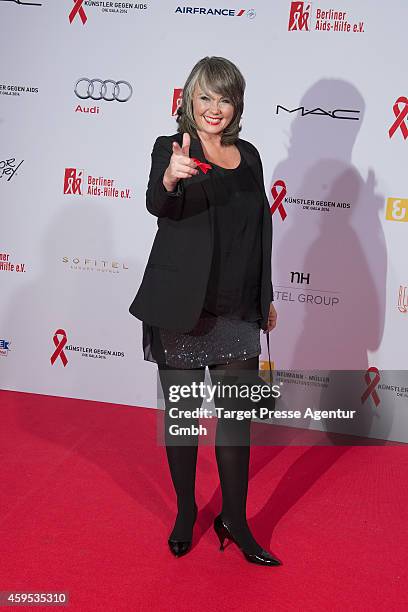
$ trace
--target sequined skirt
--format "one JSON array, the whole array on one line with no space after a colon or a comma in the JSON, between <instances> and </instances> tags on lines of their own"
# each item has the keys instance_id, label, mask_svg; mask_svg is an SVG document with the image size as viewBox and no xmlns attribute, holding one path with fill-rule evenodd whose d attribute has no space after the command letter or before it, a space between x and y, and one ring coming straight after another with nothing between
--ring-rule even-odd
<instances>
[{"instance_id":1,"label":"sequined skirt","mask_svg":"<svg viewBox=\"0 0 408 612\"><path fill-rule=\"evenodd\" d=\"M185 333L151 326L143 322L143 347L145 360L151 361L181 369L195 368L213 364L227 364L237 360L244 360L257 356L261 353L260 338L260 322L229 318L222 316L216 316L203 311L195 327L190 331Z\"/></svg>"}]
</instances>

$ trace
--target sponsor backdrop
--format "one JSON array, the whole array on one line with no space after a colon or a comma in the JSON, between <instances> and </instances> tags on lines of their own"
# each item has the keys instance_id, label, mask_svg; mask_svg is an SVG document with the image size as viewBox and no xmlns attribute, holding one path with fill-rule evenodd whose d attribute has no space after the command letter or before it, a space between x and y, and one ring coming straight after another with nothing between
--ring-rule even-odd
<instances>
[{"instance_id":1,"label":"sponsor backdrop","mask_svg":"<svg viewBox=\"0 0 408 612\"><path fill-rule=\"evenodd\" d=\"M144 3L84 0L32 1L0 0L2 63L0 82L1 123L0 160L1 231L0 240L0 372L1 388L143 406L156 406L156 366L142 359L141 323L127 312L140 282L158 222L144 207L151 149L157 136L176 132L174 114L181 99L184 80L195 62L207 55L226 56L239 66L247 81L242 137L256 144L261 154L273 221L273 279L279 324L271 336L271 355L278 378L294 382L291 370L321 370L320 377L303 371L282 397L282 406L318 405L321 395L343 398L345 404L356 402L366 413L364 436L408 441L407 385L408 275L407 266L408 188L406 173L408 138L408 87L405 77L405 28L408 6L400 0L374 4L371 0L320 2L263 1L246 6L231 2L191 4L154 0ZM339 370L356 371L345 396ZM267 358L265 338L262 334L261 369Z\"/></svg>"}]
</instances>

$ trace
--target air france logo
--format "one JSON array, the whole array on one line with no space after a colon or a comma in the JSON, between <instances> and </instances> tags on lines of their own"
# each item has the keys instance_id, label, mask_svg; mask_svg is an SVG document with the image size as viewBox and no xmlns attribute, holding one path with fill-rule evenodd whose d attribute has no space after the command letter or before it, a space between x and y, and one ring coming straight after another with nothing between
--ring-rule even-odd
<instances>
[{"instance_id":1,"label":"air france logo","mask_svg":"<svg viewBox=\"0 0 408 612\"><path fill-rule=\"evenodd\" d=\"M175 14L194 15L208 15L230 17L240 17L245 16L250 19L255 18L256 12L253 8L249 9L236 9L238 10L227 8L208 8L204 7L182 6L178 6L175 10Z\"/></svg>"}]
</instances>

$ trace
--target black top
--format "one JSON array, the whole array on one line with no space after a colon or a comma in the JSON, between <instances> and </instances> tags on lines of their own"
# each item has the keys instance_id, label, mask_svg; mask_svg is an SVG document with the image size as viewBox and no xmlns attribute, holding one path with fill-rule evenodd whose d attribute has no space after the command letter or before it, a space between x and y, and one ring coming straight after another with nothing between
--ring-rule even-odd
<instances>
[{"instance_id":1,"label":"black top","mask_svg":"<svg viewBox=\"0 0 408 612\"><path fill-rule=\"evenodd\" d=\"M263 200L250 168L241 154L241 162L236 169L226 169L210 162L217 199L214 211L214 250L203 310L213 314L250 321L262 319L260 304L262 257L262 236Z\"/></svg>"}]
</instances>

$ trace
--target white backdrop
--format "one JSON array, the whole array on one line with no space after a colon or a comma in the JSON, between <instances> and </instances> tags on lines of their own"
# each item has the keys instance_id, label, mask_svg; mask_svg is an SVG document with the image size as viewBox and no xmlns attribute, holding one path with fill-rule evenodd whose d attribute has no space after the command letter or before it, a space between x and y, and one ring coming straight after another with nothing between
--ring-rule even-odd
<instances>
[{"instance_id":1,"label":"white backdrop","mask_svg":"<svg viewBox=\"0 0 408 612\"><path fill-rule=\"evenodd\" d=\"M263 159L265 183L273 207L271 190L276 180L285 182L284 221L278 208L273 215L273 279L279 324L271 335L272 357L276 370L320 368L333 376L337 369L361 370L354 392L358 400L369 384L362 376L370 366L381 371L376 381L377 406L373 392L364 402L371 419L363 435L407 441L408 290L407 255L408 187L406 177L408 134L404 117L408 108L405 42L408 7L405 2L340 1L336 3L260 2L244 8L232 2L179 5L168 0L139 3L60 0L26 4L0 0L2 63L0 78L0 186L1 208L0 263L0 374L1 388L154 407L156 403L156 366L143 360L140 322L127 311L139 285L158 222L144 207L152 144L158 135L175 133L177 125L172 114L174 89L181 88L192 66L205 55L225 56L237 64L247 80L242 136L256 145ZM75 94L75 85L80 78L118 81L116 96L130 96L126 102L82 99ZM110 180L118 195L87 195L88 176ZM310 386L297 386L295 394L286 395L285 403L304 402ZM64 336L55 331L64 330L67 343L51 364L51 357ZM79 96L87 91L86 81L77 86ZM105 97L112 96L112 83L107 83ZM100 92L100 82L94 81L94 96ZM262 362L267 358L264 336ZM80 183L82 194L74 192Z\"/></svg>"}]
</instances>

